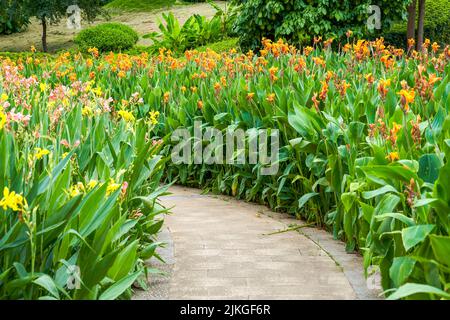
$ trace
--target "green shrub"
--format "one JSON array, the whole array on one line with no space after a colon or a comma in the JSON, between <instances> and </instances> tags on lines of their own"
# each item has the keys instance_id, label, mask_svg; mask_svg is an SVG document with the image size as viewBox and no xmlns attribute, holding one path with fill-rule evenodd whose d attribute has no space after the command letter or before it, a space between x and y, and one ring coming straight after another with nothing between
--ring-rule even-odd
<instances>
[{"instance_id":1,"label":"green shrub","mask_svg":"<svg viewBox=\"0 0 450 320\"><path fill-rule=\"evenodd\" d=\"M449 30L450 22L450 1L446 0L427 0L426 3L425 12L424 31L425 37L442 44L446 44L450 43L450 34ZM400 23L396 23L385 36L387 42L396 46L405 46L406 40L406 34L407 26L405 21Z\"/></svg>"},{"instance_id":2,"label":"green shrub","mask_svg":"<svg viewBox=\"0 0 450 320\"><path fill-rule=\"evenodd\" d=\"M75 39L76 44L79 46L80 50L85 51L93 46L102 52L109 51L120 51L132 48L137 42L139 38L138 34L131 27L118 23L106 23L94 27L88 28L80 32Z\"/></svg>"},{"instance_id":3,"label":"green shrub","mask_svg":"<svg viewBox=\"0 0 450 320\"><path fill-rule=\"evenodd\" d=\"M382 11L381 21L384 26L389 25L390 21L397 19L405 13L405 7L409 0L380 0L376 1L366 0L359 1L347 0L240 0L242 7L241 13L237 19L235 27L240 39L241 46L245 48L255 48L259 46L262 37L273 39L284 38L295 44L307 42L315 35L338 38L342 36L350 29L361 35L366 29L366 23L371 14L367 12L369 5L378 5Z\"/></svg>"},{"instance_id":4,"label":"green shrub","mask_svg":"<svg viewBox=\"0 0 450 320\"><path fill-rule=\"evenodd\" d=\"M210 19L196 14L192 15L183 25L171 12L167 14L161 14L164 21L159 24L160 33L154 32L143 36L146 38L150 38L153 42L153 47L158 48L165 48L177 53L182 53L186 50L192 49L210 43L221 40L226 36L226 32L223 31L223 27L221 17L217 15Z\"/></svg>"}]
</instances>

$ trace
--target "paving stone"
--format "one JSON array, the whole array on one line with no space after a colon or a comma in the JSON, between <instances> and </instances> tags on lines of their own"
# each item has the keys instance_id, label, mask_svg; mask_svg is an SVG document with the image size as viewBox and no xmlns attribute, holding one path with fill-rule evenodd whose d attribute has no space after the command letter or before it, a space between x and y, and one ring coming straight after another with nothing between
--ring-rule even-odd
<instances>
[{"instance_id":1,"label":"paving stone","mask_svg":"<svg viewBox=\"0 0 450 320\"><path fill-rule=\"evenodd\" d=\"M264 206L247 203L225 196L204 195L198 190L175 186L169 190L174 194L162 197L161 202L167 207L173 207L172 214L167 216L165 222L168 232L163 234L164 241L170 244L163 254L171 264L169 276L161 279L151 278L151 290L163 290L163 294L137 294L136 298L194 299L238 300L257 299L370 299L375 296L366 289L362 269L362 259L359 255L346 253L344 244L333 239L330 233L312 228L303 228L298 231L285 232L290 225L301 225L305 223L287 215L272 212Z\"/></svg>"}]
</instances>

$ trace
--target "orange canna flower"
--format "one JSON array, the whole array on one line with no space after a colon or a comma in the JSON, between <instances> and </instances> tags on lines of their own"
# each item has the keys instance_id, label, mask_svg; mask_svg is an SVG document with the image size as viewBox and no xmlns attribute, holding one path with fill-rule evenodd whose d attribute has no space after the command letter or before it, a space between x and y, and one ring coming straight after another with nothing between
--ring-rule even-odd
<instances>
[{"instance_id":1,"label":"orange canna flower","mask_svg":"<svg viewBox=\"0 0 450 320\"><path fill-rule=\"evenodd\" d=\"M253 100L255 93L254 92L251 92L247 93L247 100L251 101L252 100Z\"/></svg>"},{"instance_id":2,"label":"orange canna flower","mask_svg":"<svg viewBox=\"0 0 450 320\"><path fill-rule=\"evenodd\" d=\"M320 111L319 106L320 102L317 98L317 93L314 93L314 94L312 98L313 103L316 110L318 112Z\"/></svg>"},{"instance_id":3,"label":"orange canna flower","mask_svg":"<svg viewBox=\"0 0 450 320\"><path fill-rule=\"evenodd\" d=\"M409 110L409 104L413 102L414 102L415 97L415 93L414 89L408 90L402 89L401 91L397 93L397 94L401 96L401 103L405 112L408 112Z\"/></svg>"},{"instance_id":4,"label":"orange canna flower","mask_svg":"<svg viewBox=\"0 0 450 320\"><path fill-rule=\"evenodd\" d=\"M324 61L322 58L318 57L313 57L312 59L316 65L321 65L319 66L325 67L326 65L325 59Z\"/></svg>"},{"instance_id":5,"label":"orange canna flower","mask_svg":"<svg viewBox=\"0 0 450 320\"><path fill-rule=\"evenodd\" d=\"M170 98L170 92L165 92L163 96L163 99L164 103L168 103Z\"/></svg>"},{"instance_id":6,"label":"orange canna flower","mask_svg":"<svg viewBox=\"0 0 450 320\"><path fill-rule=\"evenodd\" d=\"M436 75L434 74L430 74L428 80L429 85L433 86L436 82L442 79L441 77L436 77Z\"/></svg>"},{"instance_id":7,"label":"orange canna flower","mask_svg":"<svg viewBox=\"0 0 450 320\"><path fill-rule=\"evenodd\" d=\"M221 87L220 83L216 82L214 85L214 89L216 92L217 93L220 91Z\"/></svg>"},{"instance_id":8,"label":"orange canna flower","mask_svg":"<svg viewBox=\"0 0 450 320\"><path fill-rule=\"evenodd\" d=\"M375 79L373 75L371 74L373 73L370 73L366 75L365 76L366 81L370 84L373 84Z\"/></svg>"},{"instance_id":9,"label":"orange canna flower","mask_svg":"<svg viewBox=\"0 0 450 320\"><path fill-rule=\"evenodd\" d=\"M275 100L276 95L273 93L272 93L268 95L266 99L269 103L273 103Z\"/></svg>"},{"instance_id":10,"label":"orange canna flower","mask_svg":"<svg viewBox=\"0 0 450 320\"><path fill-rule=\"evenodd\" d=\"M437 53L440 47L436 42L433 42L432 46L431 46L434 53Z\"/></svg>"},{"instance_id":11,"label":"orange canna flower","mask_svg":"<svg viewBox=\"0 0 450 320\"><path fill-rule=\"evenodd\" d=\"M386 158L387 159L391 162L392 162L396 161L400 159L398 152L390 152Z\"/></svg>"},{"instance_id":12,"label":"orange canna flower","mask_svg":"<svg viewBox=\"0 0 450 320\"><path fill-rule=\"evenodd\" d=\"M279 78L275 75L277 74L279 69L276 67L271 67L269 70L271 81L275 82Z\"/></svg>"},{"instance_id":13,"label":"orange canna flower","mask_svg":"<svg viewBox=\"0 0 450 320\"><path fill-rule=\"evenodd\" d=\"M393 146L395 146L397 142L398 137L398 133L402 127L402 126L398 124L395 122L393 122L393 127L390 131L390 133L388 138L392 145Z\"/></svg>"},{"instance_id":14,"label":"orange canna flower","mask_svg":"<svg viewBox=\"0 0 450 320\"><path fill-rule=\"evenodd\" d=\"M380 60L384 64L386 68L390 68L393 64L394 63L394 59L392 59L390 55L385 55L383 56L382 56Z\"/></svg>"},{"instance_id":15,"label":"orange canna flower","mask_svg":"<svg viewBox=\"0 0 450 320\"><path fill-rule=\"evenodd\" d=\"M346 91L352 86L350 84L345 81L347 80L343 80L339 87L339 89L341 96L345 96L346 95Z\"/></svg>"},{"instance_id":16,"label":"orange canna flower","mask_svg":"<svg viewBox=\"0 0 450 320\"><path fill-rule=\"evenodd\" d=\"M386 97L388 90L387 88L390 87L391 83L391 79L386 79L388 80L381 79L379 82L378 87L378 91L383 99Z\"/></svg>"},{"instance_id":17,"label":"orange canna flower","mask_svg":"<svg viewBox=\"0 0 450 320\"><path fill-rule=\"evenodd\" d=\"M325 81L321 81L322 86L320 95L319 96L320 100L325 101L326 97L327 97L328 89L329 87L327 82Z\"/></svg>"},{"instance_id":18,"label":"orange canna flower","mask_svg":"<svg viewBox=\"0 0 450 320\"><path fill-rule=\"evenodd\" d=\"M203 108L203 104L204 105L202 100L199 100L197 103L198 110L199 108L201 110Z\"/></svg>"}]
</instances>

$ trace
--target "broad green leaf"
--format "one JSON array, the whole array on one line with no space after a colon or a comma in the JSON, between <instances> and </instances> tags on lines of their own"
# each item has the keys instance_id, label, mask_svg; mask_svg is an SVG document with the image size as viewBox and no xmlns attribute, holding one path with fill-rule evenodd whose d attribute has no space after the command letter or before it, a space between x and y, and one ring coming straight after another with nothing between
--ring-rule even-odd
<instances>
[{"instance_id":1,"label":"broad green leaf","mask_svg":"<svg viewBox=\"0 0 450 320\"><path fill-rule=\"evenodd\" d=\"M54 298L59 299L60 299L59 293L56 285L52 278L47 275L43 275L41 276L32 282L42 287L48 291Z\"/></svg>"},{"instance_id":2,"label":"broad green leaf","mask_svg":"<svg viewBox=\"0 0 450 320\"><path fill-rule=\"evenodd\" d=\"M442 290L428 285L413 283L407 283L401 287L388 297L388 300L396 300L408 297L409 296L420 293L430 294L434 294L438 296L446 299L450 299L450 294L449 294Z\"/></svg>"},{"instance_id":3,"label":"broad green leaf","mask_svg":"<svg viewBox=\"0 0 450 320\"><path fill-rule=\"evenodd\" d=\"M403 244L405 248L407 251L424 240L428 235L435 227L435 225L431 225L427 224L429 225L419 225L410 227L403 229L402 230L402 236Z\"/></svg>"},{"instance_id":4,"label":"broad green leaf","mask_svg":"<svg viewBox=\"0 0 450 320\"><path fill-rule=\"evenodd\" d=\"M431 244L433 252L437 261L441 263L450 267L450 237L446 236L432 235L430 235Z\"/></svg>"},{"instance_id":5,"label":"broad green leaf","mask_svg":"<svg viewBox=\"0 0 450 320\"><path fill-rule=\"evenodd\" d=\"M389 192L396 193L398 193L398 191L393 187L389 185L386 185L378 189L371 191L363 192L362 195L364 199L371 199L378 196L382 195Z\"/></svg>"},{"instance_id":6,"label":"broad green leaf","mask_svg":"<svg viewBox=\"0 0 450 320\"><path fill-rule=\"evenodd\" d=\"M103 292L99 298L99 300L113 300L117 298L133 284L140 275L143 272L139 271L136 272L125 277L113 284L113 285Z\"/></svg>"},{"instance_id":7,"label":"broad green leaf","mask_svg":"<svg viewBox=\"0 0 450 320\"><path fill-rule=\"evenodd\" d=\"M441 160L439 158L436 154L425 154L419 158L419 169L418 176L423 180L426 182L433 183L438 179L440 169L442 166Z\"/></svg>"},{"instance_id":8,"label":"broad green leaf","mask_svg":"<svg viewBox=\"0 0 450 320\"><path fill-rule=\"evenodd\" d=\"M298 208L301 209L309 200L318 195L319 195L319 193L314 192L305 194L299 199L298 204Z\"/></svg>"},{"instance_id":9,"label":"broad green leaf","mask_svg":"<svg viewBox=\"0 0 450 320\"><path fill-rule=\"evenodd\" d=\"M416 262L413 258L406 256L402 257L398 257L394 258L392 265L389 272L390 278L393 280L395 287L401 286L407 279L411 274L414 268Z\"/></svg>"}]
</instances>

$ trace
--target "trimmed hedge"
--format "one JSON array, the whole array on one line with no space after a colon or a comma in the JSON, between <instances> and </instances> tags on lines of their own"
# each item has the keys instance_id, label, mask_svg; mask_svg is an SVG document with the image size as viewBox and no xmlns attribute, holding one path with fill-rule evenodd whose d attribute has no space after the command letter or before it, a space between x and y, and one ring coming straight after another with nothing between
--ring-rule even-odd
<instances>
[{"instance_id":1,"label":"trimmed hedge","mask_svg":"<svg viewBox=\"0 0 450 320\"><path fill-rule=\"evenodd\" d=\"M437 42L443 45L450 43L450 0L426 0L424 30L425 38L429 38L433 42ZM385 41L399 47L404 47L406 43L406 38L407 22L402 22L394 25L391 29L385 36Z\"/></svg>"},{"instance_id":2,"label":"trimmed hedge","mask_svg":"<svg viewBox=\"0 0 450 320\"><path fill-rule=\"evenodd\" d=\"M137 32L130 27L119 23L105 23L84 30L79 33L75 39L75 43L79 46L80 50L86 51L90 48L95 47L101 52L126 50L131 48L136 44L139 39Z\"/></svg>"}]
</instances>

